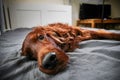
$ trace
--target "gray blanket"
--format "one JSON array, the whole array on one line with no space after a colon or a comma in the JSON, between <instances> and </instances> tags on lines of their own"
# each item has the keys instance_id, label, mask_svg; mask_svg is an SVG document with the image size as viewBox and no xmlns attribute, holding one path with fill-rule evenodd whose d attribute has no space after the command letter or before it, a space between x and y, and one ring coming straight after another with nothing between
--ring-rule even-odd
<instances>
[{"instance_id":1,"label":"gray blanket","mask_svg":"<svg viewBox=\"0 0 120 80\"><path fill-rule=\"evenodd\" d=\"M120 80L120 41L110 40L90 40L79 43L80 48L78 48L73 52L71 52L65 53L69 55L70 59L69 64L68 62L67 68L63 71L55 75L48 75L44 73L43 73L39 70L37 65L37 61L33 60L31 60L28 58L20 55L20 52L22 44L23 41L28 32L32 30L30 29L18 29L14 30L6 32L0 36L0 80ZM118 32L117 30L116 32Z\"/></svg>"}]
</instances>

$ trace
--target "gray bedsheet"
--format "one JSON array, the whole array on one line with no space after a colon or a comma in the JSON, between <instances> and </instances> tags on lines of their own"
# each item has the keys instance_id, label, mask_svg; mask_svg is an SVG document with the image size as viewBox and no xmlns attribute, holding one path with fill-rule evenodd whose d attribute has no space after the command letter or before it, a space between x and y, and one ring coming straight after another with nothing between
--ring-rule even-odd
<instances>
[{"instance_id":1,"label":"gray bedsheet","mask_svg":"<svg viewBox=\"0 0 120 80\"><path fill-rule=\"evenodd\" d=\"M120 80L120 41L108 40L90 40L79 43L80 48L78 48L73 52L71 52L65 53L69 55L70 59L69 64L68 62L67 68L63 71L55 75L49 75L45 74L40 71L39 70L37 66L37 61L33 60L31 60L25 57L20 55L20 51L22 44L23 41L26 35L32 29L15 29L17 30L9 31L0 36L0 80ZM118 32L117 30L116 32Z\"/></svg>"}]
</instances>

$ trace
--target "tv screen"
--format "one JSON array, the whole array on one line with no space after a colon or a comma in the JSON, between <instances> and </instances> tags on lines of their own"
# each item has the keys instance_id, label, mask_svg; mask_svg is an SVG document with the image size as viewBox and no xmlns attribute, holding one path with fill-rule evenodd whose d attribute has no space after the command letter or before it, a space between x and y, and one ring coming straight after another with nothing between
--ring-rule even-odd
<instances>
[{"instance_id":1,"label":"tv screen","mask_svg":"<svg viewBox=\"0 0 120 80\"><path fill-rule=\"evenodd\" d=\"M105 4L107 5L98 5L97 8L98 6L97 12L98 10L98 18L103 18L101 17L105 18L109 18L111 15L111 5L109 5ZM104 6L103 13L103 17L102 14L102 10L103 6Z\"/></svg>"},{"instance_id":2,"label":"tv screen","mask_svg":"<svg viewBox=\"0 0 120 80\"><path fill-rule=\"evenodd\" d=\"M97 15L96 8L97 6L96 5L88 4L84 4L80 5L80 13L79 17L80 19L84 19L95 18Z\"/></svg>"},{"instance_id":3,"label":"tv screen","mask_svg":"<svg viewBox=\"0 0 120 80\"><path fill-rule=\"evenodd\" d=\"M79 17L80 19L109 18L109 16L111 15L111 5L104 5L104 9L103 9L103 5L101 5L99 4L99 5L95 5L95 4L86 4L86 3L84 3L80 5L80 12L79 12ZM102 10L104 13L102 13ZM103 10L102 9L103 9Z\"/></svg>"}]
</instances>

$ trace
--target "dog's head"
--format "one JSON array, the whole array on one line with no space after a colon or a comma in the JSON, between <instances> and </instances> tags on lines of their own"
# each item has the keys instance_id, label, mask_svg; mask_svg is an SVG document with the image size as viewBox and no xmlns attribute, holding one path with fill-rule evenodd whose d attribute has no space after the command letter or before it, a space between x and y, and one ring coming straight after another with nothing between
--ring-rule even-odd
<instances>
[{"instance_id":1,"label":"dog's head","mask_svg":"<svg viewBox=\"0 0 120 80\"><path fill-rule=\"evenodd\" d=\"M68 56L63 52L65 51L61 49L57 44L59 44L59 41L56 40L51 37L51 33L53 36L53 34L50 29L51 28L37 27L27 35L23 43L22 50L22 55L27 56L34 58L38 60L38 64L39 68L42 72L44 72L48 74L55 74L60 71L62 70L66 67L68 60Z\"/></svg>"}]
</instances>

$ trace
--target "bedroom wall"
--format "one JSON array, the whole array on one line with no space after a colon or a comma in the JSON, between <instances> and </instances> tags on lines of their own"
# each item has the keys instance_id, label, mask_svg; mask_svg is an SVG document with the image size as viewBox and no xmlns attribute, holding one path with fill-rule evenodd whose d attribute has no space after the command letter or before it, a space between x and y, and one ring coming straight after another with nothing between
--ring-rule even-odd
<instances>
[{"instance_id":1,"label":"bedroom wall","mask_svg":"<svg viewBox=\"0 0 120 80\"><path fill-rule=\"evenodd\" d=\"M81 3L85 3L96 4L102 4L102 0L77 0Z\"/></svg>"},{"instance_id":2,"label":"bedroom wall","mask_svg":"<svg viewBox=\"0 0 120 80\"><path fill-rule=\"evenodd\" d=\"M120 5L120 0L105 0L106 5L107 4L111 4L111 18L120 18L120 9L119 11Z\"/></svg>"},{"instance_id":3,"label":"bedroom wall","mask_svg":"<svg viewBox=\"0 0 120 80\"><path fill-rule=\"evenodd\" d=\"M111 0L107 3L110 3L112 5L111 9L112 9L111 13L111 17L114 18L115 18L119 17L120 19L120 0Z\"/></svg>"},{"instance_id":4,"label":"bedroom wall","mask_svg":"<svg viewBox=\"0 0 120 80\"><path fill-rule=\"evenodd\" d=\"M79 1L77 0L71 0L70 5L72 5L72 24L75 25L76 25L76 20L78 20L79 8Z\"/></svg>"},{"instance_id":5,"label":"bedroom wall","mask_svg":"<svg viewBox=\"0 0 120 80\"><path fill-rule=\"evenodd\" d=\"M13 3L31 3L44 4L50 4L53 5L51 4L62 5L68 5L70 1L71 0L4 0L7 4L8 5L9 5Z\"/></svg>"},{"instance_id":6,"label":"bedroom wall","mask_svg":"<svg viewBox=\"0 0 120 80\"><path fill-rule=\"evenodd\" d=\"M49 4L64 4L64 0L9 0L7 1L9 5L10 4L16 2L14 3L18 2L16 3L27 3L25 2L29 3L27 2L32 3L36 3Z\"/></svg>"}]
</instances>

